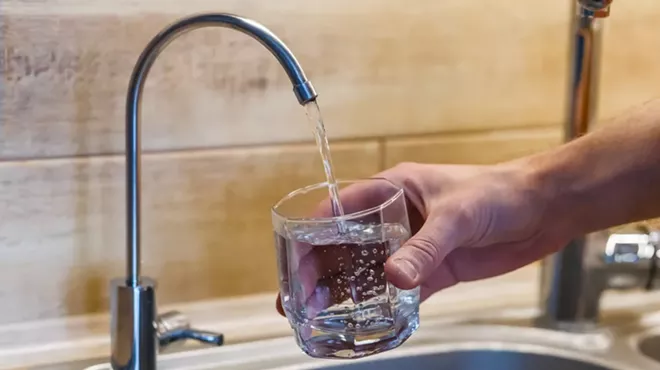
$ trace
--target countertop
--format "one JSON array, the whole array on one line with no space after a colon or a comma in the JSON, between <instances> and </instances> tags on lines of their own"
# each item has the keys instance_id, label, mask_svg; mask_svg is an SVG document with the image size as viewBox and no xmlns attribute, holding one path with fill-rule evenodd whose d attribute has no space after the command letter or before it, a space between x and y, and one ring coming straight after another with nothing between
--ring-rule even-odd
<instances>
[{"instance_id":1,"label":"countertop","mask_svg":"<svg viewBox=\"0 0 660 370\"><path fill-rule=\"evenodd\" d=\"M22 369L88 359L107 359L109 352L109 316L105 314L18 324L0 327L0 369ZM538 311L539 283L538 263L499 277L476 282L460 284L434 295L420 306L421 326L425 320L447 320L448 324L453 322L452 317L469 317L471 312L475 313L473 322L488 318L489 313L496 314L499 320L508 315L513 320L522 317L531 317ZM194 327L221 332L225 335L226 345L265 339L290 336L291 330L287 321L274 310L275 292L229 299L222 299L186 304L161 307L160 312L172 309L184 312L190 319ZM637 292L627 293L607 292L602 301L602 306L615 314L626 314L632 311L660 310L660 293Z\"/></svg>"},{"instance_id":2,"label":"countertop","mask_svg":"<svg viewBox=\"0 0 660 370\"><path fill-rule=\"evenodd\" d=\"M109 328L109 315L103 314L15 324L0 327L0 369L16 369L95 358L107 358L110 349ZM274 305L276 292L263 294L159 307L159 311L178 310L187 315L194 327L221 332L225 335L225 345L291 335L289 323L275 311ZM458 285L435 295L422 304L420 311L422 323L425 317L436 317L473 309L525 306L533 306L537 295L537 267L532 265L500 277L483 281Z\"/></svg>"}]
</instances>

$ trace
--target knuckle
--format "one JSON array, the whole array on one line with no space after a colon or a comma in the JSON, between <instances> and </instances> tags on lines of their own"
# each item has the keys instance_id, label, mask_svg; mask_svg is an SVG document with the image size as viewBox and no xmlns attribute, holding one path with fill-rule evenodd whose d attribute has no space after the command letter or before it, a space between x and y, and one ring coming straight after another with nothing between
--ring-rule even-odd
<instances>
[{"instance_id":1,"label":"knuckle","mask_svg":"<svg viewBox=\"0 0 660 370\"><path fill-rule=\"evenodd\" d=\"M454 216L456 227L463 228L468 226L474 222L474 213L473 208L470 204L464 203L460 203L455 207Z\"/></svg>"},{"instance_id":2,"label":"knuckle","mask_svg":"<svg viewBox=\"0 0 660 370\"><path fill-rule=\"evenodd\" d=\"M411 244L417 251L420 256L421 260L427 263L430 263L433 267L437 267L441 261L441 257L439 251L439 247L435 241L428 237L424 236L417 236Z\"/></svg>"},{"instance_id":3,"label":"knuckle","mask_svg":"<svg viewBox=\"0 0 660 370\"><path fill-rule=\"evenodd\" d=\"M402 162L396 165L395 168L396 170L404 172L408 172L412 171L420 165L414 162L405 161L407 162Z\"/></svg>"},{"instance_id":4,"label":"knuckle","mask_svg":"<svg viewBox=\"0 0 660 370\"><path fill-rule=\"evenodd\" d=\"M455 208L453 216L454 221L453 226L453 230L460 230L461 237L457 236L455 242L461 245L468 245L478 243L482 238L487 229L491 227L491 223L487 215L480 211L471 203L461 203Z\"/></svg>"}]
</instances>

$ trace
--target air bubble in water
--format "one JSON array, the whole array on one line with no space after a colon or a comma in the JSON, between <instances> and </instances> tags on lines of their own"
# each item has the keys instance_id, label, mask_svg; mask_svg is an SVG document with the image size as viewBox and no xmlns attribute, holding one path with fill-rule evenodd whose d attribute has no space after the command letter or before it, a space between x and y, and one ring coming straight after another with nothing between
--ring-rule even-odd
<instances>
[{"instance_id":1,"label":"air bubble in water","mask_svg":"<svg viewBox=\"0 0 660 370\"><path fill-rule=\"evenodd\" d=\"M341 283L342 281L339 277L337 280L337 283Z\"/></svg>"},{"instance_id":2,"label":"air bubble in water","mask_svg":"<svg viewBox=\"0 0 660 370\"><path fill-rule=\"evenodd\" d=\"M363 255L361 256L367 256L369 254L367 250L365 249L366 250L362 250L361 254Z\"/></svg>"},{"instance_id":3,"label":"air bubble in water","mask_svg":"<svg viewBox=\"0 0 660 370\"><path fill-rule=\"evenodd\" d=\"M376 264L376 261L375 260L371 260L370 263L374 265Z\"/></svg>"},{"instance_id":4,"label":"air bubble in water","mask_svg":"<svg viewBox=\"0 0 660 370\"><path fill-rule=\"evenodd\" d=\"M355 281L356 277L355 276L351 276L350 279L351 281Z\"/></svg>"},{"instance_id":5,"label":"air bubble in water","mask_svg":"<svg viewBox=\"0 0 660 370\"><path fill-rule=\"evenodd\" d=\"M347 326L349 328L353 328L353 324L352 323L348 323Z\"/></svg>"},{"instance_id":6,"label":"air bubble in water","mask_svg":"<svg viewBox=\"0 0 660 370\"><path fill-rule=\"evenodd\" d=\"M359 328L362 326L358 323L356 323L355 328Z\"/></svg>"},{"instance_id":7,"label":"air bubble in water","mask_svg":"<svg viewBox=\"0 0 660 370\"><path fill-rule=\"evenodd\" d=\"M370 277L367 277L368 282L369 281L373 281L373 277L372 276L368 276Z\"/></svg>"},{"instance_id":8,"label":"air bubble in water","mask_svg":"<svg viewBox=\"0 0 660 370\"><path fill-rule=\"evenodd\" d=\"M359 259L358 263L359 262L361 264L365 263L364 262L363 259Z\"/></svg>"},{"instance_id":9,"label":"air bubble in water","mask_svg":"<svg viewBox=\"0 0 660 370\"><path fill-rule=\"evenodd\" d=\"M362 287L358 286L357 288L356 286L356 291L362 291Z\"/></svg>"},{"instance_id":10,"label":"air bubble in water","mask_svg":"<svg viewBox=\"0 0 660 370\"><path fill-rule=\"evenodd\" d=\"M377 253L377 249L375 247L373 250L374 255L375 254Z\"/></svg>"}]
</instances>

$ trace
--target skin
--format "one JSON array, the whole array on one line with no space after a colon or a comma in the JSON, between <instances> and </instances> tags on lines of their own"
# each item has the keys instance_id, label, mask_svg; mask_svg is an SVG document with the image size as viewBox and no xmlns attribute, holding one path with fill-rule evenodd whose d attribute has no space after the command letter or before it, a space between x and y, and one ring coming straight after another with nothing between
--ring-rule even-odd
<instances>
[{"instance_id":1,"label":"skin","mask_svg":"<svg viewBox=\"0 0 660 370\"><path fill-rule=\"evenodd\" d=\"M447 165L408 163L400 164L377 175L403 188L406 195L413 236L383 266L388 280L398 288L408 289L420 286L423 300L441 290L459 283L489 278L509 272L529 264L561 249L574 237L597 230L660 216L660 99L637 106L601 125L599 129L571 142L538 154L491 166ZM359 205L360 200L370 199L377 190L362 185L345 188L340 195L343 204ZM278 296L276 309L284 315ZM327 212L327 202L317 212ZM315 256L315 260L324 260L324 256Z\"/></svg>"}]
</instances>

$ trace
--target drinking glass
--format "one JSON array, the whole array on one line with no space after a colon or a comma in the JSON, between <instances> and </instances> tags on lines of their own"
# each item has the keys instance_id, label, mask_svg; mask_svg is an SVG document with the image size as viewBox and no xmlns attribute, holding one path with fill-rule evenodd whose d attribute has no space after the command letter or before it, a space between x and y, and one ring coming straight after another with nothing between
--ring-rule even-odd
<instances>
[{"instance_id":1,"label":"drinking glass","mask_svg":"<svg viewBox=\"0 0 660 370\"><path fill-rule=\"evenodd\" d=\"M344 215L333 215L328 182L316 184L293 191L277 203L272 210L272 214L277 254L281 302L300 348L310 356L320 358L358 358L396 348L408 339L419 326L419 289L401 290L388 282L385 261L411 236L404 191L386 179L373 178L368 180L338 181Z\"/></svg>"}]
</instances>

